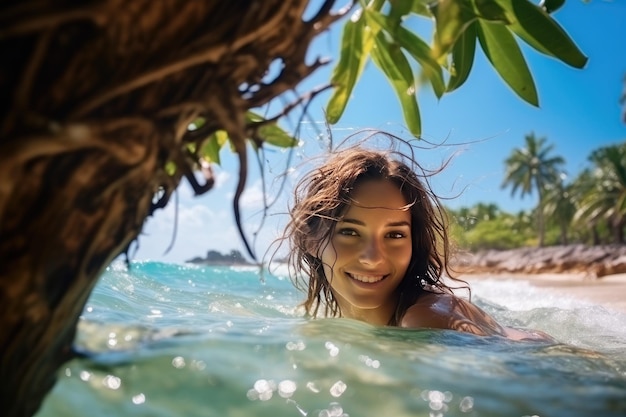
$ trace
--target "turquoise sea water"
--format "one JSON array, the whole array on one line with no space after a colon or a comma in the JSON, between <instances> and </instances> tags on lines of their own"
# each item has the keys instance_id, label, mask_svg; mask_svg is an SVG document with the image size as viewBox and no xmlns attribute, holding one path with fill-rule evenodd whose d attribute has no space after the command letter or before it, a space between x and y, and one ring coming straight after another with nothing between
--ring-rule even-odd
<instances>
[{"instance_id":1,"label":"turquoise sea water","mask_svg":"<svg viewBox=\"0 0 626 417\"><path fill-rule=\"evenodd\" d=\"M305 320L297 307L301 297L282 272L264 273L262 279L256 267L207 267L150 262L135 262L129 272L121 263L109 266L88 302L80 322L77 346L91 357L72 361L60 371L58 383L45 402L37 417L78 416L292 416L429 416L541 416L626 416L626 316L535 288L518 280L482 280L473 285L473 300L504 324L543 330L554 336L559 343L517 342L446 331L381 328L345 319Z\"/></svg>"}]
</instances>

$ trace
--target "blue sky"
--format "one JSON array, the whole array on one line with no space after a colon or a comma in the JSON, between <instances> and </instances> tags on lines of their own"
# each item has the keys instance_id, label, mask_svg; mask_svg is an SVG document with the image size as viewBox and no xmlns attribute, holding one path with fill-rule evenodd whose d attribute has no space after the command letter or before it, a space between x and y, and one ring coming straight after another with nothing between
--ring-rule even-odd
<instances>
[{"instance_id":1,"label":"blue sky","mask_svg":"<svg viewBox=\"0 0 626 417\"><path fill-rule=\"evenodd\" d=\"M466 145L442 146L425 152L417 158L427 167L435 167L451 155L453 162L433 183L438 194L457 198L445 202L450 207L470 206L478 202L495 203L503 210L513 212L533 207L536 202L533 196L521 198L500 187L504 174L504 161L514 148L523 145L524 136L532 132L554 145L554 152L566 160L565 170L572 178L587 165L587 158L591 151L601 146L620 143L626 140L626 125L622 121L622 108L619 102L626 74L626 0L592 0L589 4L579 0L569 0L554 16L590 59L583 70L574 69L522 46L539 93L540 107L536 108L520 100L492 69L481 51L477 53L470 78L460 89L438 100L427 87L418 92L424 138L429 142ZM216 168L217 181L215 189L204 196L195 198L186 182L180 186L177 213L174 201L147 222L134 258L181 262L196 256L204 256L208 250L228 251L243 248L235 227L231 208L236 179L235 159L226 148L222 153L223 166ZM288 161L297 168L289 170L284 190L263 220L263 182L257 169L252 169L242 204L247 236L257 235L255 250L261 256L280 231L294 181L302 171L301 164L322 153L325 143L323 120L323 109L329 96L322 94L315 99L309 109L311 122L302 126L301 138L304 144L296 149L291 159L283 150L267 151L265 191L271 201L278 194L279 182L273 177L286 171ZM364 128L377 128L408 137L397 100L388 83L373 64L369 64L357 87L341 121L333 127L333 140L338 141L353 131ZM318 38L310 51L311 60L317 56L337 59L341 26L340 22L328 33ZM333 63L317 72L297 88L301 94L328 81ZM293 129L288 120L282 127ZM174 239L174 218L178 229ZM173 238L173 247L165 254ZM264 226L256 233L262 221ZM319 130L311 127L315 122Z\"/></svg>"}]
</instances>

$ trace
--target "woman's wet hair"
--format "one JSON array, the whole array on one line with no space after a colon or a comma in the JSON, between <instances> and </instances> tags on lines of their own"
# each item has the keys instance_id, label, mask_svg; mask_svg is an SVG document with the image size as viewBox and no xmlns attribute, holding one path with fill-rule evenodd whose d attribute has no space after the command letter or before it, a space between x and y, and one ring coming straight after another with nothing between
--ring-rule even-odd
<instances>
[{"instance_id":1,"label":"woman's wet hair","mask_svg":"<svg viewBox=\"0 0 626 417\"><path fill-rule=\"evenodd\" d=\"M361 182L372 180L386 180L396 185L406 200L411 217L412 256L405 276L399 285L397 293L399 297L397 308L389 324L397 325L408 308L414 304L420 295L427 291L452 292L442 280L443 275L453 278L449 268L450 244L447 228L447 219L439 198L431 189L429 179L444 168L445 163L435 170L425 170L415 159L415 152L419 149L410 143L387 133L377 131L373 134L389 141L385 149L371 149L365 146L367 139L348 147L341 147L329 153L327 160L304 176L295 187L293 204L289 212L290 218L282 238L289 243L288 263L290 274L295 286L308 294L303 306L308 315L318 316L322 306L324 316L336 317L341 315L340 308L333 294L321 260L321 253L333 236L336 224L351 204L351 193ZM405 146L404 153L397 145Z\"/></svg>"}]
</instances>

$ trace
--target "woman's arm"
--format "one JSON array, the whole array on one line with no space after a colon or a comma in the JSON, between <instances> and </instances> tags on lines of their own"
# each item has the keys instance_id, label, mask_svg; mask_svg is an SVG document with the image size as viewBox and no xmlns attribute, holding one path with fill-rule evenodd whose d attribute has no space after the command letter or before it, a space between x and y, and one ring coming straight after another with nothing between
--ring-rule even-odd
<instances>
[{"instance_id":1,"label":"woman's arm","mask_svg":"<svg viewBox=\"0 0 626 417\"><path fill-rule=\"evenodd\" d=\"M535 340L554 340L543 332L536 331L530 332L501 326L491 316L475 305L468 301L450 294L440 293L428 293L421 296L416 303L408 309L401 321L401 327L414 328L429 328L450 329L485 336L499 335L514 340L530 339Z\"/></svg>"}]
</instances>

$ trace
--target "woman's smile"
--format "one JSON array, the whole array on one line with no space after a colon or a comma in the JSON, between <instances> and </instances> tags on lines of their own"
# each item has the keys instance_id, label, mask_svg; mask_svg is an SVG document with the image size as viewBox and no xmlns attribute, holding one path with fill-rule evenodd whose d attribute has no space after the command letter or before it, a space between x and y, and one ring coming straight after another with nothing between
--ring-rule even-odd
<instances>
[{"instance_id":1,"label":"woman's smile","mask_svg":"<svg viewBox=\"0 0 626 417\"><path fill-rule=\"evenodd\" d=\"M389 275L366 275L346 272L346 276L347 275L354 280L364 283L373 284L381 281L387 277Z\"/></svg>"}]
</instances>

